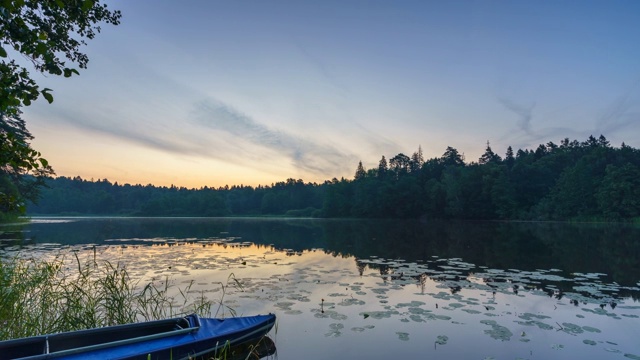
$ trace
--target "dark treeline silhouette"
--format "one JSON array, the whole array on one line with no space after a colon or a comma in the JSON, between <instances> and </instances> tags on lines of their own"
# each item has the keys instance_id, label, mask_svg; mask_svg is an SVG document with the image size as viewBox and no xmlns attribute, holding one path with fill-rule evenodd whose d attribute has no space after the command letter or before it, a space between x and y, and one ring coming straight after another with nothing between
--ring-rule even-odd
<instances>
[{"instance_id":1,"label":"dark treeline silhouette","mask_svg":"<svg viewBox=\"0 0 640 360\"><path fill-rule=\"evenodd\" d=\"M47 182L48 188L42 190L42 197L37 205L31 205L27 210L31 214L88 215L162 216L201 216L205 217L234 216L284 215L293 216L318 216L323 200L323 187L316 184L306 184L301 180L289 179L285 182L279 182L267 187L234 186L230 187L190 189L175 186L163 187L112 183L107 180L90 181L79 178L58 177Z\"/></svg>"},{"instance_id":2,"label":"dark treeline silhouette","mask_svg":"<svg viewBox=\"0 0 640 360\"><path fill-rule=\"evenodd\" d=\"M31 214L69 214L167 216L230 216L275 215L326 217L383 218L424 218L490 220L592 220L596 219L619 220L638 218L640 211L640 151L624 144L613 148L603 135L598 138L591 136L583 142L566 138L558 144L551 142L539 145L535 150L513 150L510 146L503 157L495 153L488 142L485 152L477 161L466 163L464 157L455 148L447 147L442 157L424 160L421 148L410 156L401 153L387 160L383 155L377 167L367 170L359 162L353 180L335 179L319 184L292 179L267 186L239 186L197 189L113 184L106 180L91 181L61 177L49 181L39 204L28 207Z\"/></svg>"}]
</instances>

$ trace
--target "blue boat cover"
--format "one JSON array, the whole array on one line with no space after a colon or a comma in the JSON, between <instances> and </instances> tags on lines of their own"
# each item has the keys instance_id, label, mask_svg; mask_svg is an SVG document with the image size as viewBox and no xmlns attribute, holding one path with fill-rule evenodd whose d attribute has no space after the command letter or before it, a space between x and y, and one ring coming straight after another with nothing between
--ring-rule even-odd
<instances>
[{"instance_id":1,"label":"blue boat cover","mask_svg":"<svg viewBox=\"0 0 640 360\"><path fill-rule=\"evenodd\" d=\"M275 314L252 316L221 319L207 318L200 318L196 315L190 315L178 321L179 325L176 330L167 331L125 339L102 343L94 340L95 344L74 346L70 345L76 342L81 344L83 338L101 336L108 337L109 331L118 332L134 326L144 331L144 324L137 324L125 325L44 336L0 342L0 359L14 359L3 356L3 344L26 342L33 340L46 342L47 349L51 343L51 352L19 358L27 360L54 359L75 360L86 359L90 360L123 359L186 359L217 351L225 347L255 339L264 336L273 326L275 322ZM55 349L57 342L62 349ZM155 322L149 322L151 327Z\"/></svg>"}]
</instances>

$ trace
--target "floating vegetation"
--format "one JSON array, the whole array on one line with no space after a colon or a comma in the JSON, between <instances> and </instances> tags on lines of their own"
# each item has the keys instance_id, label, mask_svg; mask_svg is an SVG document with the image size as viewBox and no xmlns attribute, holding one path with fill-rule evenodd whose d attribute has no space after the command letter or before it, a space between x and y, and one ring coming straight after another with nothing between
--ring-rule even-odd
<instances>
[{"instance_id":1,"label":"floating vegetation","mask_svg":"<svg viewBox=\"0 0 640 360\"><path fill-rule=\"evenodd\" d=\"M409 313L419 315L424 315L432 312L430 311L432 310L428 310L417 307L411 307L406 310L409 312Z\"/></svg>"},{"instance_id":2,"label":"floating vegetation","mask_svg":"<svg viewBox=\"0 0 640 360\"><path fill-rule=\"evenodd\" d=\"M340 323L333 323L329 325L330 331L326 333L325 332L325 337L338 337L342 335L341 331L344 327L344 325Z\"/></svg>"},{"instance_id":3,"label":"floating vegetation","mask_svg":"<svg viewBox=\"0 0 640 360\"><path fill-rule=\"evenodd\" d=\"M409 303L400 303L396 305L396 308L411 307L418 307L424 305L426 305L427 304L421 301L412 301Z\"/></svg>"},{"instance_id":4,"label":"floating vegetation","mask_svg":"<svg viewBox=\"0 0 640 360\"><path fill-rule=\"evenodd\" d=\"M479 314L482 312L477 310L471 309L462 309L460 310L468 313L471 314Z\"/></svg>"},{"instance_id":5,"label":"floating vegetation","mask_svg":"<svg viewBox=\"0 0 640 360\"><path fill-rule=\"evenodd\" d=\"M393 315L397 315L400 313L396 311L372 311L374 312L360 313L361 316L364 316L369 315L367 316L378 320L380 319L389 318Z\"/></svg>"},{"instance_id":6,"label":"floating vegetation","mask_svg":"<svg viewBox=\"0 0 640 360\"><path fill-rule=\"evenodd\" d=\"M435 343L439 345L443 345L447 344L449 337L445 335L439 335L436 340Z\"/></svg>"},{"instance_id":7,"label":"floating vegetation","mask_svg":"<svg viewBox=\"0 0 640 360\"><path fill-rule=\"evenodd\" d=\"M451 303L446 307L454 309L463 307L466 305L459 303Z\"/></svg>"},{"instance_id":8,"label":"floating vegetation","mask_svg":"<svg viewBox=\"0 0 640 360\"><path fill-rule=\"evenodd\" d=\"M600 333L601 331L602 330L589 326L584 326L583 325L582 330L593 333Z\"/></svg>"},{"instance_id":9,"label":"floating vegetation","mask_svg":"<svg viewBox=\"0 0 640 360\"><path fill-rule=\"evenodd\" d=\"M332 293L327 296L332 297L347 297L348 295L349 294L337 293Z\"/></svg>"},{"instance_id":10,"label":"floating vegetation","mask_svg":"<svg viewBox=\"0 0 640 360\"><path fill-rule=\"evenodd\" d=\"M539 328L543 330L552 330L553 326L550 325L536 320L530 320L526 321L516 321L516 323L521 325L528 326L536 326Z\"/></svg>"},{"instance_id":11,"label":"floating vegetation","mask_svg":"<svg viewBox=\"0 0 640 360\"><path fill-rule=\"evenodd\" d=\"M520 314L518 317L524 320L541 319L547 319L552 318L549 316L536 314L528 313L523 313L525 314Z\"/></svg>"},{"instance_id":12,"label":"floating vegetation","mask_svg":"<svg viewBox=\"0 0 640 360\"><path fill-rule=\"evenodd\" d=\"M157 238L140 234L140 239L121 239L99 249L112 259L118 259L141 277L152 277L158 281L169 275L184 284L193 284L195 293L225 295L225 304L232 304L244 313L256 311L282 313L280 327L286 336L304 336L295 332L303 329L311 335L324 335L339 348L351 338L373 335L387 339L395 336L404 343L393 341L388 346L419 349L424 341L435 340L435 345L446 345L450 339L457 344L480 341L487 335L498 341L485 341L486 353L503 356L501 341L512 341L507 348L529 349L549 351L549 338L559 343L579 345L583 352L604 350L621 353L615 344L594 338L595 334L605 332L602 336L628 347L630 335L621 332L640 316L640 308L627 298L629 293L640 292L639 287L625 287L609 282L607 275L596 273L570 273L555 269L544 270L494 269L465 262L460 259L447 259L430 255L414 262L375 257L354 260L321 249L305 250L287 250L293 257L285 257L286 253L270 245L262 247L236 238L208 239ZM232 271L243 275L237 280L245 290L222 289L214 280ZM457 329L446 336L426 331L450 331L451 327ZM359 334L374 328L373 322L378 328L370 334ZM627 358L639 360L636 354L624 354ZM563 349L564 345L554 344L554 350ZM69 247L74 250L87 251L81 247ZM597 324L601 329L581 324ZM413 329L429 329L419 333ZM624 322L618 329L615 322ZM504 358L516 358L514 353ZM450 347L446 351L459 351Z\"/></svg>"},{"instance_id":13,"label":"floating vegetation","mask_svg":"<svg viewBox=\"0 0 640 360\"><path fill-rule=\"evenodd\" d=\"M584 332L583 328L578 325L570 323L563 322L562 325L562 331L574 335L580 334Z\"/></svg>"},{"instance_id":14,"label":"floating vegetation","mask_svg":"<svg viewBox=\"0 0 640 360\"><path fill-rule=\"evenodd\" d=\"M285 311L290 310L291 310L291 306L295 305L295 303L291 302L279 302L272 305L275 307Z\"/></svg>"},{"instance_id":15,"label":"floating vegetation","mask_svg":"<svg viewBox=\"0 0 640 360\"><path fill-rule=\"evenodd\" d=\"M507 328L496 323L496 321L490 320L481 320L480 323L491 326L491 330L484 330L484 333L488 335L497 340L506 341L510 340L513 335L513 333Z\"/></svg>"},{"instance_id":16,"label":"floating vegetation","mask_svg":"<svg viewBox=\"0 0 640 360\"><path fill-rule=\"evenodd\" d=\"M345 306L360 305L360 306L365 304L365 302L359 299L353 298L349 298L345 299L336 305L343 306Z\"/></svg>"},{"instance_id":17,"label":"floating vegetation","mask_svg":"<svg viewBox=\"0 0 640 360\"><path fill-rule=\"evenodd\" d=\"M334 311L330 311L332 312L329 312L329 316L331 319L338 320L340 321L345 320L348 318L346 315L338 313Z\"/></svg>"},{"instance_id":18,"label":"floating vegetation","mask_svg":"<svg viewBox=\"0 0 640 360\"><path fill-rule=\"evenodd\" d=\"M633 314L621 314L621 316L629 318L639 318L640 316Z\"/></svg>"}]
</instances>

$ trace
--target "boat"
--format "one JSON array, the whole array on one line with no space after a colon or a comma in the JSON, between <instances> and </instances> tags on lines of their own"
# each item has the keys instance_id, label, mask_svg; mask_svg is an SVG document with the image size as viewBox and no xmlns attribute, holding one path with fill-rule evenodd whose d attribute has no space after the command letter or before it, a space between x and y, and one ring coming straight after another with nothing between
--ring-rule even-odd
<instances>
[{"instance_id":1,"label":"boat","mask_svg":"<svg viewBox=\"0 0 640 360\"><path fill-rule=\"evenodd\" d=\"M51 359L66 360L93 359L97 360L114 359L122 360L193 359L217 352L235 345L258 339L266 335L274 325L276 318L274 314L219 319L215 318L200 318L196 313L184 317L113 326L0 341L0 360L28 360Z\"/></svg>"}]
</instances>

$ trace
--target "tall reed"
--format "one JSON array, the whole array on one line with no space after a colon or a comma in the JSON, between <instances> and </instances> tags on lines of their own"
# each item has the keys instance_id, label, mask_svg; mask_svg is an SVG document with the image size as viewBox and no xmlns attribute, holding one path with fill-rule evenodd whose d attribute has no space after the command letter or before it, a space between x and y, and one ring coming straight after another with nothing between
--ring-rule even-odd
<instances>
[{"instance_id":1,"label":"tall reed","mask_svg":"<svg viewBox=\"0 0 640 360\"><path fill-rule=\"evenodd\" d=\"M152 282L141 287L138 280L132 279L124 266L106 261L97 261L94 256L92 260L84 262L75 254L75 269L69 266L69 261L60 256L52 260L15 258L9 259L0 259L0 340L136 322L142 320L152 320L181 316L191 313L197 313L204 316L211 315L214 304L218 305L217 313L224 307L223 300L224 296L218 301L213 301L206 298L203 292L193 297L192 282L184 288L175 289L167 277L162 285L156 285Z\"/></svg>"}]
</instances>

